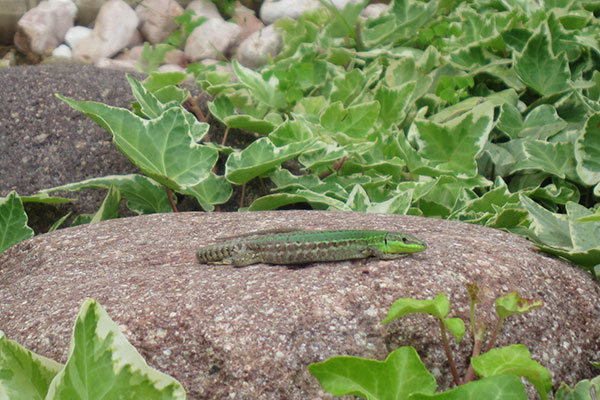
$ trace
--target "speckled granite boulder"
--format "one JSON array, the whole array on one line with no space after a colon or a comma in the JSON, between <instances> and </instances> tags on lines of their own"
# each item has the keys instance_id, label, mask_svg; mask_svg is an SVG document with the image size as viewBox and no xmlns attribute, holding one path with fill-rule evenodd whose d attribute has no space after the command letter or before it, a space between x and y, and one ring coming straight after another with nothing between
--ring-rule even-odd
<instances>
[{"instance_id":1,"label":"speckled granite boulder","mask_svg":"<svg viewBox=\"0 0 600 400\"><path fill-rule=\"evenodd\" d=\"M468 302L464 284L475 280L481 288L480 314L487 325L492 326L492 300L515 289L527 297L542 299L545 306L526 315L508 318L500 335L499 346L521 342L531 350L532 356L552 371L555 384L594 376L588 361L600 359L600 295L598 285L583 270L534 250L528 241L503 232L457 222L406 216L324 212L286 211L254 213L187 213L152 215L111 221L57 231L22 242L0 256L0 328L12 339L41 354L65 362L73 320L85 297L97 298L150 365L181 380L191 399L218 398L305 399L328 398L306 369L309 363L344 354L383 359L391 351L402 345L413 345L431 371L438 371L438 386L446 389L451 381L434 319L416 315L387 325L380 324L392 302L400 297L431 298L443 290L453 302L452 315L468 320ZM301 227L306 229L373 228L407 231L429 242L428 251L400 259L313 264L303 268L257 265L241 268L199 265L195 259L195 248L223 237L244 232L282 227ZM460 348L453 345L458 366L463 369L468 359L470 338L468 333Z\"/></svg>"}]
</instances>

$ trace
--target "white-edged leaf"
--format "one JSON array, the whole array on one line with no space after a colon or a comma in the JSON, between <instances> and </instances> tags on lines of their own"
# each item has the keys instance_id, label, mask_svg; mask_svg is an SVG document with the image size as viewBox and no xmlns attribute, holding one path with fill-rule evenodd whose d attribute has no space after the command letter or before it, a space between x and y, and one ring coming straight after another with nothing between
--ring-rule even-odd
<instances>
[{"instance_id":1,"label":"white-edged leaf","mask_svg":"<svg viewBox=\"0 0 600 400\"><path fill-rule=\"evenodd\" d=\"M75 109L85 114L112 134L116 145L132 162L146 174L158 182L176 190L194 186L207 177L216 162L218 153L215 149L197 144L189 123L180 107L170 108L154 119L146 120L124 109L108 106L101 103L86 101L78 101L59 95L57 96Z\"/></svg>"},{"instance_id":2,"label":"white-edged leaf","mask_svg":"<svg viewBox=\"0 0 600 400\"><path fill-rule=\"evenodd\" d=\"M515 54L514 61L514 68L520 78L523 82L541 95L546 96L570 89L570 80L571 76L566 55L562 53L555 55L552 52L551 43L549 39L548 27L545 22L536 33L530 37L526 45L521 54Z\"/></svg>"},{"instance_id":3,"label":"white-edged leaf","mask_svg":"<svg viewBox=\"0 0 600 400\"><path fill-rule=\"evenodd\" d=\"M0 253L4 252L8 248L21 241L35 236L33 231L27 224L28 218L23 207L23 203L15 191L11 191L8 196L0 199Z\"/></svg>"},{"instance_id":4,"label":"white-edged leaf","mask_svg":"<svg viewBox=\"0 0 600 400\"><path fill-rule=\"evenodd\" d=\"M48 388L52 380L63 367L62 365L48 358L38 355L23 347L15 341L8 340L3 332L0 330L0 398L4 400L18 400L22 399L33 400L45 400Z\"/></svg>"},{"instance_id":5,"label":"white-edged leaf","mask_svg":"<svg viewBox=\"0 0 600 400\"><path fill-rule=\"evenodd\" d=\"M90 400L113 399L162 399L185 399L185 393L180 383L167 375L149 367L141 356L120 331L118 326L110 318L104 309L94 299L87 299L82 306L76 319L75 326L70 345L69 355L64 369L57 374L50 386L47 398L55 400L85 399Z\"/></svg>"},{"instance_id":6,"label":"white-edged leaf","mask_svg":"<svg viewBox=\"0 0 600 400\"><path fill-rule=\"evenodd\" d=\"M138 174L128 174L126 175L111 175L97 178L93 178L82 181L59 186L42 190L41 193L49 193L59 191L77 191L87 189L108 189L112 186L119 190L121 196L127 199L127 205L129 209L139 214L143 214L165 212L170 212L171 208L166 194L165 187L161 185L152 179Z\"/></svg>"},{"instance_id":7,"label":"white-edged leaf","mask_svg":"<svg viewBox=\"0 0 600 400\"><path fill-rule=\"evenodd\" d=\"M408 136L414 136L419 146L419 152L420 156L432 162L435 168L452 171L459 177L469 178L477 175L476 157L483 149L493 124L493 107L487 103L483 103L484 108L477 108L467 114L443 124L436 123L428 120L415 120ZM479 116L474 115L476 110L480 110Z\"/></svg>"},{"instance_id":8,"label":"white-edged leaf","mask_svg":"<svg viewBox=\"0 0 600 400\"><path fill-rule=\"evenodd\" d=\"M577 140L575 146L575 155L577 159L577 172L582 181L589 185L594 185L600 183L600 112L590 116L586 122L584 130Z\"/></svg>"}]
</instances>

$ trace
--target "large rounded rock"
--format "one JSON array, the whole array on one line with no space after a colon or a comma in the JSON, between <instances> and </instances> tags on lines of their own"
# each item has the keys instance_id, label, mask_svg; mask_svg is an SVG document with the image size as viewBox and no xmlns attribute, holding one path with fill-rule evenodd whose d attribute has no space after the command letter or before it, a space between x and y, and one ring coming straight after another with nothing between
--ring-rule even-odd
<instances>
[{"instance_id":1,"label":"large rounded rock","mask_svg":"<svg viewBox=\"0 0 600 400\"><path fill-rule=\"evenodd\" d=\"M464 285L476 281L481 289L479 313L489 328L496 322L492 312L494 299L516 289L524 297L542 299L545 306L525 315L508 318L499 336L499 346L521 342L530 349L534 358L552 371L555 384L594 376L589 361L600 358L600 291L593 279L579 268L534 250L528 241L503 232L458 222L407 216L293 211L249 213L187 213L152 215L110 221L53 232L20 243L0 256L0 326L8 337L41 354L65 362L74 317L85 298L92 297L99 301L150 365L181 380L191 398L251 398L294 399L327 397L307 371L307 364L344 354L382 359L398 346L413 345L431 371L438 371L439 387L447 388L451 380L435 320L424 315L413 316L385 325L380 324L392 302L400 297L433 298L441 290L449 296L453 305L451 315L468 320L468 299ZM242 268L200 265L194 260L196 247L214 242L218 238L253 231L280 227L309 229L368 228L399 230L413 234L429 243L427 251L400 259L317 263L302 267L256 265ZM459 368L464 371L471 350L469 333L460 345L452 345Z\"/></svg>"}]
</instances>

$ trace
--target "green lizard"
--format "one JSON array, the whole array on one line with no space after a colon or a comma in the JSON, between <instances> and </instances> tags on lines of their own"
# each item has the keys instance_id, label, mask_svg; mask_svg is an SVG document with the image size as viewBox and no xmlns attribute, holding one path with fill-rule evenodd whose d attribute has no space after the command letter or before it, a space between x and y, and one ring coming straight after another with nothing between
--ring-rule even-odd
<instances>
[{"instance_id":1,"label":"green lizard","mask_svg":"<svg viewBox=\"0 0 600 400\"><path fill-rule=\"evenodd\" d=\"M372 257L380 259L392 259L402 257L410 253L420 252L426 249L427 245L422 241L407 234L380 230L343 230L321 231L296 230L292 231L273 233L274 231L257 232L237 237L227 241L199 248L197 252L197 258L200 263L217 264L230 264L236 266L244 266L258 263L279 264L302 264L316 262L339 261Z\"/></svg>"}]
</instances>

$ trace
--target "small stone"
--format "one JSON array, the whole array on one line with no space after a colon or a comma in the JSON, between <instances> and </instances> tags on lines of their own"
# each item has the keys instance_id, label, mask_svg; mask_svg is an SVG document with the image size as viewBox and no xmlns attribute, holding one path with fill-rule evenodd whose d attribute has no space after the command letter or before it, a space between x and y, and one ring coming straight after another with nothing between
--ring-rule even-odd
<instances>
[{"instance_id":1,"label":"small stone","mask_svg":"<svg viewBox=\"0 0 600 400\"><path fill-rule=\"evenodd\" d=\"M120 60L108 58L100 58L95 64L96 67L101 68L105 68L127 72L137 72L137 62L134 60Z\"/></svg>"},{"instance_id":2,"label":"small stone","mask_svg":"<svg viewBox=\"0 0 600 400\"><path fill-rule=\"evenodd\" d=\"M242 41L265 26L260 19L255 16L255 12L253 10L249 9L238 3L235 9L234 15L232 16L232 20L239 26L242 28L242 32L240 34L240 40Z\"/></svg>"},{"instance_id":3,"label":"small stone","mask_svg":"<svg viewBox=\"0 0 600 400\"><path fill-rule=\"evenodd\" d=\"M152 44L156 44L165 40L178 26L175 18L183 13L183 9L175 0L143 0L135 9L140 21L140 31L145 39Z\"/></svg>"},{"instance_id":4,"label":"small stone","mask_svg":"<svg viewBox=\"0 0 600 400\"><path fill-rule=\"evenodd\" d=\"M49 134L41 133L43 134L39 134L34 137L33 136L33 141L38 144L40 144L44 142L47 139L48 135Z\"/></svg>"},{"instance_id":5,"label":"small stone","mask_svg":"<svg viewBox=\"0 0 600 400\"><path fill-rule=\"evenodd\" d=\"M72 27L66 32L64 40L67 45L72 49L81 41L86 39L93 34L93 30L87 27L77 25Z\"/></svg>"},{"instance_id":6,"label":"small stone","mask_svg":"<svg viewBox=\"0 0 600 400\"><path fill-rule=\"evenodd\" d=\"M244 40L239 46L236 52L235 58L239 60L241 64L249 68L256 69L267 63L269 57L274 57L280 52L282 45L282 39L281 35L274 27L274 25L270 25L254 33Z\"/></svg>"},{"instance_id":7,"label":"small stone","mask_svg":"<svg viewBox=\"0 0 600 400\"><path fill-rule=\"evenodd\" d=\"M388 6L387 4L377 3L373 4L370 4L361 11L360 16L367 19L376 18L380 16L381 14L387 10Z\"/></svg>"},{"instance_id":8,"label":"small stone","mask_svg":"<svg viewBox=\"0 0 600 400\"><path fill-rule=\"evenodd\" d=\"M103 5L100 10L97 17L92 35L85 39L80 41L73 49L73 58L81 62L88 63L94 63L102 58L111 57L116 54L128 45L137 30L139 20L137 15L133 9L126 3L122 0L110 0Z\"/></svg>"},{"instance_id":9,"label":"small stone","mask_svg":"<svg viewBox=\"0 0 600 400\"><path fill-rule=\"evenodd\" d=\"M237 42L241 29L238 25L214 18L205 22L194 30L188 38L185 47L185 55L193 62L208 58L218 59L221 54L227 53L227 50Z\"/></svg>"},{"instance_id":10,"label":"small stone","mask_svg":"<svg viewBox=\"0 0 600 400\"><path fill-rule=\"evenodd\" d=\"M223 19L218 10L216 6L212 1L208 0L194 0L187 5L186 10L194 10L196 17L192 19L194 21L201 17L205 17L208 19L215 18L219 19Z\"/></svg>"},{"instance_id":11,"label":"small stone","mask_svg":"<svg viewBox=\"0 0 600 400\"><path fill-rule=\"evenodd\" d=\"M51 56L57 58L66 59L70 59L72 56L72 52L70 47L64 44L61 44L61 45L57 47L52 51Z\"/></svg>"},{"instance_id":12,"label":"small stone","mask_svg":"<svg viewBox=\"0 0 600 400\"><path fill-rule=\"evenodd\" d=\"M262 4L260 10L260 17L264 24L271 24L280 18L287 17L296 19L306 11L320 7L321 3L317 0L265 0Z\"/></svg>"}]
</instances>

